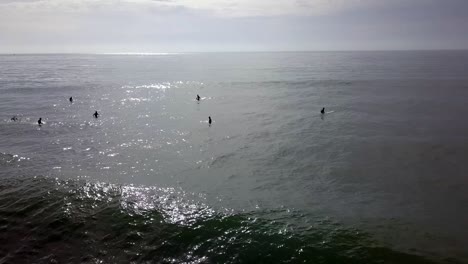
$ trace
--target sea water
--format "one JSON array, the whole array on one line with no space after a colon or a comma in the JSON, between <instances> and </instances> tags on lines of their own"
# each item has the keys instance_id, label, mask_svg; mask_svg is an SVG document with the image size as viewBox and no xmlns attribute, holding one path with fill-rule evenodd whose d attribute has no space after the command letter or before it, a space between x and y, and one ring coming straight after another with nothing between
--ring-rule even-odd
<instances>
[{"instance_id":1,"label":"sea water","mask_svg":"<svg viewBox=\"0 0 468 264\"><path fill-rule=\"evenodd\" d=\"M460 263L468 261L468 191L468 121L468 51L397 51L391 52L213 53L165 54L94 54L0 55L0 263L379 263ZM37 123L39 117L45 122L41 127ZM319 114L323 106L327 114ZM208 115L214 121L209 126Z\"/></svg>"}]
</instances>

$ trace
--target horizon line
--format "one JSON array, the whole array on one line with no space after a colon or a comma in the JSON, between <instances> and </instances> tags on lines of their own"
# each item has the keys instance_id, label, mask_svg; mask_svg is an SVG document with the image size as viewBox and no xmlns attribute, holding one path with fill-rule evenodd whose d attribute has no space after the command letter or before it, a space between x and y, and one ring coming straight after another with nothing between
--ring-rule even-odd
<instances>
[{"instance_id":1,"label":"horizon line","mask_svg":"<svg viewBox=\"0 0 468 264\"><path fill-rule=\"evenodd\" d=\"M127 55L132 56L138 55L145 56L157 56L174 55L193 54L216 53L292 53L325 52L394 52L398 51L402 52L409 51L468 51L468 48L449 48L447 49L368 49L370 50L353 49L345 50L347 49L325 50L273 50L269 51L267 50L259 51L261 50L243 51L192 51L170 52L0 52L0 55Z\"/></svg>"}]
</instances>

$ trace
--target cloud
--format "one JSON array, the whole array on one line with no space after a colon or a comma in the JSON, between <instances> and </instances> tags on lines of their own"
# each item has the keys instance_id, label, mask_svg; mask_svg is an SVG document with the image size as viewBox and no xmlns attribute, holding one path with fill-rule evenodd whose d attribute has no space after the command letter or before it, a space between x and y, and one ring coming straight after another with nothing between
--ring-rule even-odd
<instances>
[{"instance_id":1,"label":"cloud","mask_svg":"<svg viewBox=\"0 0 468 264\"><path fill-rule=\"evenodd\" d=\"M111 52L134 51L161 52L235 50L293 50L328 49L379 49L430 48L453 48L468 47L468 19L465 13L468 7L468 2L464 0L386 0L278 0L274 1L260 0L7 0L0 0L0 52L20 51L31 52L41 51L54 52Z\"/></svg>"},{"instance_id":2,"label":"cloud","mask_svg":"<svg viewBox=\"0 0 468 264\"><path fill-rule=\"evenodd\" d=\"M4 4L19 3L28 3L42 1L40 0L4 0L0 2L0 4Z\"/></svg>"},{"instance_id":3,"label":"cloud","mask_svg":"<svg viewBox=\"0 0 468 264\"><path fill-rule=\"evenodd\" d=\"M211 13L218 16L233 17L260 16L303 15L320 15L333 13L348 9L369 6L376 6L385 1L363 0L277 0L273 1L269 0L65 0L3 0L0 5L7 5L25 10L29 9L40 10L52 10L73 12L84 11L90 8L109 7L113 9L120 7L131 8L153 8L164 10L169 10L176 7L199 12Z\"/></svg>"}]
</instances>

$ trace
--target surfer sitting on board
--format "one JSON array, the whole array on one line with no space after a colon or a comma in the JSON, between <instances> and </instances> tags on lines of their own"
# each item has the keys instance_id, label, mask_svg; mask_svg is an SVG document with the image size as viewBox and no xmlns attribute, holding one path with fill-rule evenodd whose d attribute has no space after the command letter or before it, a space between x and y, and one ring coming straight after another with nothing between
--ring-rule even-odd
<instances>
[{"instance_id":1,"label":"surfer sitting on board","mask_svg":"<svg viewBox=\"0 0 468 264\"><path fill-rule=\"evenodd\" d=\"M321 114L324 114L325 112L325 108L323 107L321 111Z\"/></svg>"}]
</instances>

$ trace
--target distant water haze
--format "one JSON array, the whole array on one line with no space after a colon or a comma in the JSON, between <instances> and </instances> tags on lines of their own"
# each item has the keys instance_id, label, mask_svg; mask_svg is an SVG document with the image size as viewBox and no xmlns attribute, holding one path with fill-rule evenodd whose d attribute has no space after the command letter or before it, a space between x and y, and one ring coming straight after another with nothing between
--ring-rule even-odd
<instances>
[{"instance_id":1,"label":"distant water haze","mask_svg":"<svg viewBox=\"0 0 468 264\"><path fill-rule=\"evenodd\" d=\"M102 261L106 263L125 262L262 263L307 261L325 263L445 263L447 258L460 263L468 261L467 203L468 131L466 100L468 96L468 51L400 51L396 52L324 52L242 53L29 55L0 55L0 215L2 230L0 253L11 263L30 263L44 260L65 263ZM40 128L37 123L40 116L44 123ZM214 120L209 127L208 115ZM92 117L97 110L100 118Z\"/></svg>"}]
</instances>

